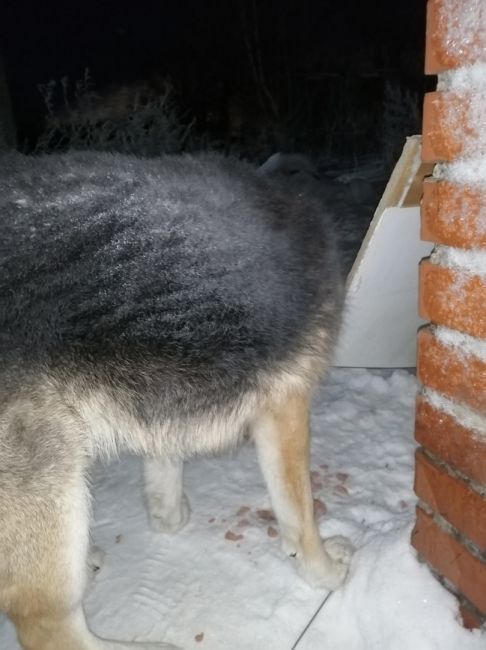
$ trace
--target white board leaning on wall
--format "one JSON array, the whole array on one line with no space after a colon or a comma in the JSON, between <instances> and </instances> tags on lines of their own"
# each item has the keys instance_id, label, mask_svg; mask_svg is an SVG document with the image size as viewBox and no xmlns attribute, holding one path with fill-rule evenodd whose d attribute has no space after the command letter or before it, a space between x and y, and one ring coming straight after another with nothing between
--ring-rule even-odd
<instances>
[{"instance_id":1,"label":"white board leaning on wall","mask_svg":"<svg viewBox=\"0 0 486 650\"><path fill-rule=\"evenodd\" d=\"M431 173L433 167L421 163L421 136L414 136L407 139L404 149L385 190L347 280L346 303L344 320L333 361L334 366L380 368L411 367L416 366L416 331L424 322L418 315L418 269L419 261L430 254L433 244L420 240L420 211L419 204L423 177Z\"/></svg>"}]
</instances>

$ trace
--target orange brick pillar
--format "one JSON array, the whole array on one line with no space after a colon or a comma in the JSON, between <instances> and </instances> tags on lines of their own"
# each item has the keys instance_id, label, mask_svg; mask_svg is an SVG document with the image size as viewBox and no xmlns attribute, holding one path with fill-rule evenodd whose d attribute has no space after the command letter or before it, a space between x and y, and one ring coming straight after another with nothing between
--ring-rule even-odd
<instances>
[{"instance_id":1,"label":"orange brick pillar","mask_svg":"<svg viewBox=\"0 0 486 650\"><path fill-rule=\"evenodd\" d=\"M429 0L427 10L426 73L438 75L437 91L426 95L424 105L423 138L423 160L437 164L432 178L425 180L421 212L422 238L436 243L432 256L420 264L420 315L431 323L419 333L417 370L423 389L417 400L415 433L419 446L416 457L415 491L418 497L416 524L412 536L413 546L439 577L460 599L464 621L467 626L478 626L486 621L486 0Z\"/></svg>"}]
</instances>

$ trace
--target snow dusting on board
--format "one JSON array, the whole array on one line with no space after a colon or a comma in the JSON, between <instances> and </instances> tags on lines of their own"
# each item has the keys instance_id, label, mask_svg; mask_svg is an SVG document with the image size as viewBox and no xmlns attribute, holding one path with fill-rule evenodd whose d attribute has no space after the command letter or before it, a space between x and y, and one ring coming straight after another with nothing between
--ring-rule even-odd
<instances>
[{"instance_id":1,"label":"snow dusting on board","mask_svg":"<svg viewBox=\"0 0 486 650\"><path fill-rule=\"evenodd\" d=\"M393 372L334 369L322 384L313 406L312 480L316 512L323 535L348 534L358 548L346 586L332 594L309 626L311 620L327 594L309 587L299 579L280 549L278 530L251 444L228 457L194 460L187 464L186 489L194 511L188 527L172 538L150 531L143 505L140 459L124 458L107 466L97 465L92 476L94 499L93 540L106 554L85 601L91 627L100 635L128 640L169 641L187 649L224 650L351 650L485 650L485 633L465 631L458 623L457 601L434 579L425 565L419 563L409 541L414 516L413 471L413 426L416 380L406 370ZM11 624L3 618L0 622L0 649L19 650Z\"/></svg>"}]
</instances>

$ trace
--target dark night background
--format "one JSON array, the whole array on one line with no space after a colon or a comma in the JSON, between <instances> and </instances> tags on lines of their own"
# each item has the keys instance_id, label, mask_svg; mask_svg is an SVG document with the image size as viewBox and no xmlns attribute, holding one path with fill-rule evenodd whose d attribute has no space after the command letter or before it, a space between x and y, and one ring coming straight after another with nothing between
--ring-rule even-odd
<instances>
[{"instance_id":1,"label":"dark night background","mask_svg":"<svg viewBox=\"0 0 486 650\"><path fill-rule=\"evenodd\" d=\"M83 4L57 0L53 2L14 2L2 9L0 52L11 97L19 146L32 149L44 126L46 108L37 85L68 76L71 90L88 67L99 106L120 104L121 88L125 88L124 96L149 98L165 91L170 84L173 105L184 125L191 123L191 135L184 147L211 146L258 159L278 149L356 158L369 154L396 155L389 140L418 131L421 99L424 89L423 63L425 12L425 1L355 0L182 0L170 2L115 2L111 0L86 0ZM62 114L66 107L56 94L53 111Z\"/></svg>"}]
</instances>

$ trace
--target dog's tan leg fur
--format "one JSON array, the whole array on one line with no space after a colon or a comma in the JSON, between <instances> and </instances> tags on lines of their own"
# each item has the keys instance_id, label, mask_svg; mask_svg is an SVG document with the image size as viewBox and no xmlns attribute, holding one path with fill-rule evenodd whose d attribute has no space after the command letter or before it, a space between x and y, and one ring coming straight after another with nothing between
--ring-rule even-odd
<instances>
[{"instance_id":1,"label":"dog's tan leg fur","mask_svg":"<svg viewBox=\"0 0 486 650\"><path fill-rule=\"evenodd\" d=\"M3 550L8 555L0 573L0 610L5 611L15 624L19 640L24 650L140 650L155 650L159 649L176 650L174 646L166 644L130 643L103 640L89 632L81 604L85 582L88 520L86 495L83 485L79 491L67 481L57 498L45 497L30 505L27 498L12 504L0 506L0 512L8 515L10 527L9 542ZM0 533L0 553L7 537Z\"/></svg>"},{"instance_id":2,"label":"dog's tan leg fur","mask_svg":"<svg viewBox=\"0 0 486 650\"><path fill-rule=\"evenodd\" d=\"M127 650L131 648L139 650L174 649L173 645L116 642L101 639L89 631L82 607L82 599L87 575L86 560L88 541L89 500L84 478L84 468L66 460L64 468L60 461L52 471L58 474L53 481L48 474L41 472L24 482L11 480L8 485L0 482L0 610L6 613L15 624L19 640L24 650Z\"/></svg>"},{"instance_id":3,"label":"dog's tan leg fur","mask_svg":"<svg viewBox=\"0 0 486 650\"><path fill-rule=\"evenodd\" d=\"M20 486L10 486L10 497L0 507L3 517L3 529L0 535L0 550L3 554L5 563L0 572L0 606L14 621L22 647L28 650L89 650L97 648L96 641L87 628L81 606L86 574L85 565L88 537L88 497L81 469L77 471L73 466L70 476L66 471L62 485L55 486L42 474L25 489Z\"/></svg>"},{"instance_id":4,"label":"dog's tan leg fur","mask_svg":"<svg viewBox=\"0 0 486 650\"><path fill-rule=\"evenodd\" d=\"M295 560L299 574L313 586L335 589L344 580L352 552L352 546L344 538L332 538L324 542L320 538L313 511L313 500L310 481L309 462L309 398L305 394L293 393L269 406L260 414L254 427L254 435L261 467L267 483L272 503L280 528L284 551Z\"/></svg>"}]
</instances>

